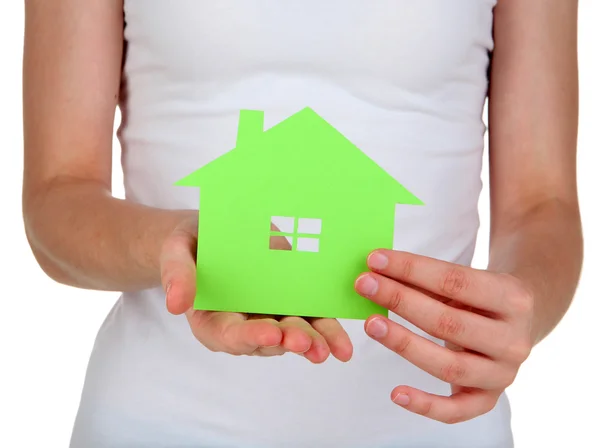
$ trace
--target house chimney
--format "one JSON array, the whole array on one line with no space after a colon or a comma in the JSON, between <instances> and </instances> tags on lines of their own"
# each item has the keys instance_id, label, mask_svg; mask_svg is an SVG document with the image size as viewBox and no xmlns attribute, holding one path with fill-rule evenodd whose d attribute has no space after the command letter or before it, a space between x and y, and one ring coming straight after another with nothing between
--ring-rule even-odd
<instances>
[{"instance_id":1,"label":"house chimney","mask_svg":"<svg viewBox=\"0 0 600 448\"><path fill-rule=\"evenodd\" d=\"M264 112L255 110L240 110L239 120L236 147L247 144L263 133L264 129Z\"/></svg>"}]
</instances>

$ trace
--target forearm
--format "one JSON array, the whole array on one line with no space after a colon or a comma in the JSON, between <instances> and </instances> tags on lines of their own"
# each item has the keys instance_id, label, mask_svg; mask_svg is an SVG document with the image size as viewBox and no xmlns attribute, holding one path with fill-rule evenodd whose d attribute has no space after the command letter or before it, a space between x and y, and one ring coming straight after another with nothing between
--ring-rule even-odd
<instances>
[{"instance_id":1,"label":"forearm","mask_svg":"<svg viewBox=\"0 0 600 448\"><path fill-rule=\"evenodd\" d=\"M77 287L89 289L123 291L149 288L160 284L160 271L159 260L162 243L165 239L181 221L194 215L194 211L172 211L153 208L113 198L103 185L94 182L77 180L64 180L52 183L40 194L24 196L24 216L27 235L33 251L40 265L48 275L57 281Z\"/></svg>"},{"instance_id":2,"label":"forearm","mask_svg":"<svg viewBox=\"0 0 600 448\"><path fill-rule=\"evenodd\" d=\"M576 289L581 270L583 247L580 217L577 205L569 204L559 200L549 200L538 204L526 212L511 218L505 217L498 226L493 226L491 236L489 269L493 271L507 273L521 279L530 290L535 300L535 317L532 330L533 342L538 343L550 333L563 317L570 305Z\"/></svg>"}]
</instances>

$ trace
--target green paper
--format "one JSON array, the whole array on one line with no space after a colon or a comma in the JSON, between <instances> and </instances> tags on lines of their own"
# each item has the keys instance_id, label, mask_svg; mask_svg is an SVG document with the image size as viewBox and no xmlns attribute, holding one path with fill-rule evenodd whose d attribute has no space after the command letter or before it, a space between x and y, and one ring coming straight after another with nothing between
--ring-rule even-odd
<instances>
[{"instance_id":1,"label":"green paper","mask_svg":"<svg viewBox=\"0 0 600 448\"><path fill-rule=\"evenodd\" d=\"M309 107L265 131L263 111L241 110L236 147L178 182L179 186L200 187L200 195L197 259L197 290L194 309L296 316L365 319L374 313L387 315L387 310L355 293L354 283L358 275L366 270L366 256L376 248L392 248L396 204L419 205L423 203ZM291 242L292 250L275 250L268 248L271 235L285 235ZM271 231L271 223L278 220L287 225L278 232Z\"/></svg>"}]
</instances>

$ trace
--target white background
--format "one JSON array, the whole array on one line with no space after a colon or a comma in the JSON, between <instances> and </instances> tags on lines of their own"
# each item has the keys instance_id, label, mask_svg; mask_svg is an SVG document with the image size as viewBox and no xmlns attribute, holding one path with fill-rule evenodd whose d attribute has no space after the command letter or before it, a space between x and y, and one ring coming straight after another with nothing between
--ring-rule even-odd
<instances>
[{"instance_id":1,"label":"white background","mask_svg":"<svg viewBox=\"0 0 600 448\"><path fill-rule=\"evenodd\" d=\"M0 7L0 153L4 162L0 163L0 251L0 438L0 447L67 447L87 361L97 330L116 298L115 294L78 290L57 284L46 278L31 255L23 231L20 200L22 173L21 73L23 13L21 2L3 1ZM513 425L517 448L544 447L600 447L600 372L598 334L600 327L600 198L600 133L600 1L582 0L580 8L580 50L581 112L579 150L579 184L586 242L586 258L579 290L571 310L555 332L536 348L509 392L513 410ZM483 268L486 263L488 212L487 190L481 196L482 229L475 264ZM122 196L120 167L115 163L115 194ZM484 183L488 177L484 168Z\"/></svg>"}]
</instances>

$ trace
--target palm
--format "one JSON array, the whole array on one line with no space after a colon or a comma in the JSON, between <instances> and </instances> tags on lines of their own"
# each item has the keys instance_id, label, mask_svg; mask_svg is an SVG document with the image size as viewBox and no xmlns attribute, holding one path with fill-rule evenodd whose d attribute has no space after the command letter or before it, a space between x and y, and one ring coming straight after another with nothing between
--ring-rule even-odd
<instances>
[{"instance_id":1,"label":"palm","mask_svg":"<svg viewBox=\"0 0 600 448\"><path fill-rule=\"evenodd\" d=\"M289 352L300 354L315 363L324 362L330 354L342 361L348 361L352 354L352 345L347 334L338 321L334 319L314 318L304 318L293 316L280 316L194 310L192 306L195 295L196 273L195 258L197 239L197 220L192 218L181 223L164 243L161 259L161 269L163 284L167 292L167 309L174 314L185 314L195 337L210 350L238 355L276 356ZM277 236L270 240L271 249L288 250L292 249L285 237Z\"/></svg>"}]
</instances>

